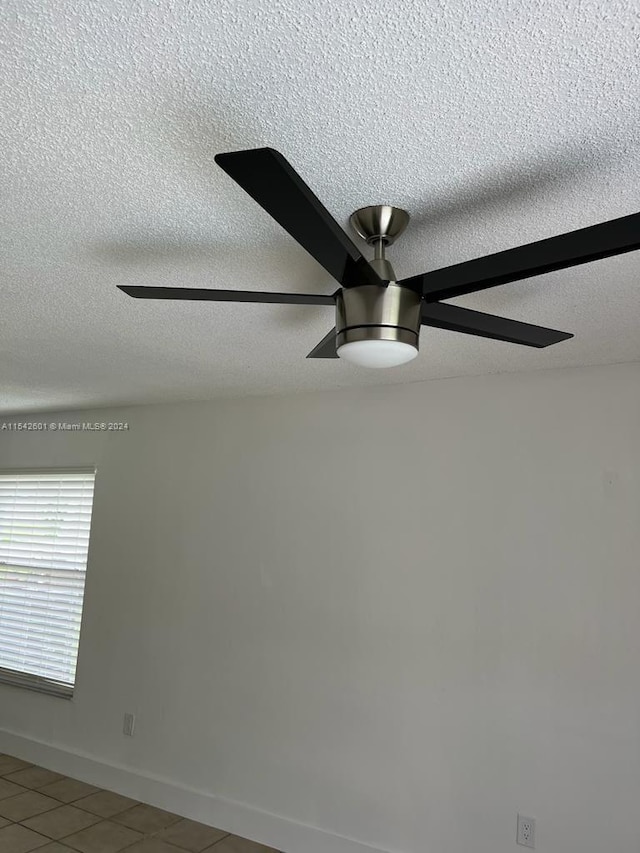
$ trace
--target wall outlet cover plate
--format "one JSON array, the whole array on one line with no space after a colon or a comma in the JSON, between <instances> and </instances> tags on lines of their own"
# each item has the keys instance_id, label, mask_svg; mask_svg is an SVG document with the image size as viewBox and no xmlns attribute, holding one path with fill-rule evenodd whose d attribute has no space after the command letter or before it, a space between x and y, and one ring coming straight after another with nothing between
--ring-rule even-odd
<instances>
[{"instance_id":1,"label":"wall outlet cover plate","mask_svg":"<svg viewBox=\"0 0 640 853\"><path fill-rule=\"evenodd\" d=\"M518 814L517 819L517 844L529 848L535 848L535 819Z\"/></svg>"}]
</instances>

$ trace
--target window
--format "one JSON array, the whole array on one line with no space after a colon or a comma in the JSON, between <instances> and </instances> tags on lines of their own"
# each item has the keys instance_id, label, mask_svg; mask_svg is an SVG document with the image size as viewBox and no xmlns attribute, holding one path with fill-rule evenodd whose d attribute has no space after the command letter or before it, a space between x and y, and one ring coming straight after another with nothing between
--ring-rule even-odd
<instances>
[{"instance_id":1,"label":"window","mask_svg":"<svg viewBox=\"0 0 640 853\"><path fill-rule=\"evenodd\" d=\"M0 681L70 698L73 693L82 611L95 475L94 469L0 472Z\"/></svg>"}]
</instances>

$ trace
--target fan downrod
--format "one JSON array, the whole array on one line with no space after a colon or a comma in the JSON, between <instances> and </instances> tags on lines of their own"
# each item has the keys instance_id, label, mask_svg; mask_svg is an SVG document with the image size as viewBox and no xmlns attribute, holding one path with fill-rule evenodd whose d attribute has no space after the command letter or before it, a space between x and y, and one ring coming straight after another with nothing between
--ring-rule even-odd
<instances>
[{"instance_id":1,"label":"fan downrod","mask_svg":"<svg viewBox=\"0 0 640 853\"><path fill-rule=\"evenodd\" d=\"M374 257L370 262L371 266L382 279L396 281L396 276L393 267L386 257L385 252L386 247L394 243L397 238L402 234L408 224L410 217L405 210L389 205L377 205L362 208L354 212L350 218L351 225L358 234L366 243L374 248Z\"/></svg>"}]
</instances>

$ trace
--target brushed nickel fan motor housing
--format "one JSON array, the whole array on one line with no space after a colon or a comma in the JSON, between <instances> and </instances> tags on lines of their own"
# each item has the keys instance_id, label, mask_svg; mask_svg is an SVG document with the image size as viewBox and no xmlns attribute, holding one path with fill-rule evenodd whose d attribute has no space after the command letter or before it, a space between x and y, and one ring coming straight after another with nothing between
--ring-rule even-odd
<instances>
[{"instance_id":1,"label":"brushed nickel fan motor housing","mask_svg":"<svg viewBox=\"0 0 640 853\"><path fill-rule=\"evenodd\" d=\"M340 290L336 300L336 347L356 341L373 340L386 340L406 343L418 348L421 308L421 297L412 290L390 282L387 286L367 285Z\"/></svg>"},{"instance_id":2,"label":"brushed nickel fan motor housing","mask_svg":"<svg viewBox=\"0 0 640 853\"><path fill-rule=\"evenodd\" d=\"M413 291L396 284L396 276L391 264L385 257L385 248L396 240L406 228L410 217L406 211L390 205L377 205L362 208L353 213L350 218L351 225L361 238L374 247L375 257L369 262L384 282L381 286L369 285L343 289L338 293L337 300L336 342L337 348L347 343L366 340L381 340L398 341L418 348L421 310L421 297Z\"/></svg>"}]
</instances>

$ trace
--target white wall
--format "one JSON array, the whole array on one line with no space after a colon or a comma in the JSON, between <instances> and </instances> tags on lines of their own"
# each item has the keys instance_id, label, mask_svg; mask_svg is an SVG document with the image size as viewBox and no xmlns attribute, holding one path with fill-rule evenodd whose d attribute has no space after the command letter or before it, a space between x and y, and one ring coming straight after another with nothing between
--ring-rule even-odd
<instances>
[{"instance_id":1,"label":"white wall","mask_svg":"<svg viewBox=\"0 0 640 853\"><path fill-rule=\"evenodd\" d=\"M381 848L415 853L514 852L516 811L537 817L538 850L552 853L626 853L640 849L640 735L640 364L441 381L363 390L73 414L67 420L129 420L129 433L0 433L0 466L97 464L98 470L76 699L71 702L0 686L0 728L270 812ZM135 738L120 734L124 711L138 714Z\"/></svg>"}]
</instances>

